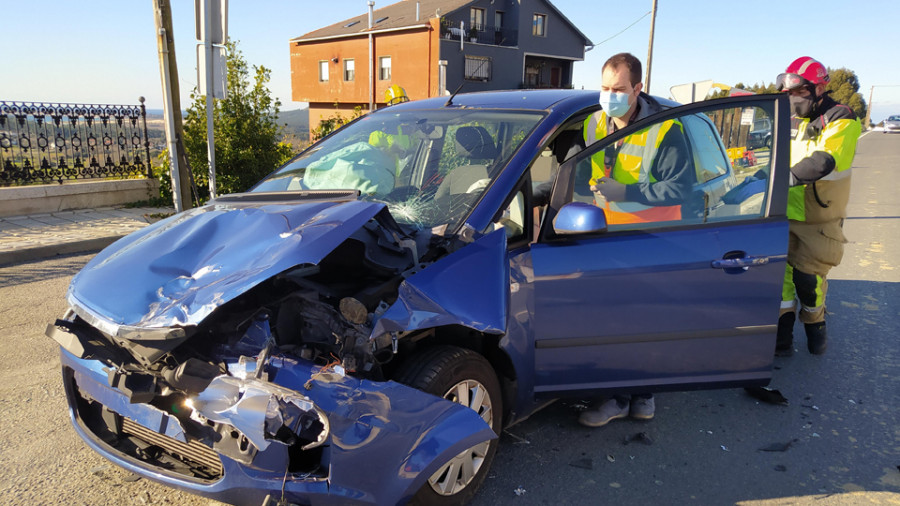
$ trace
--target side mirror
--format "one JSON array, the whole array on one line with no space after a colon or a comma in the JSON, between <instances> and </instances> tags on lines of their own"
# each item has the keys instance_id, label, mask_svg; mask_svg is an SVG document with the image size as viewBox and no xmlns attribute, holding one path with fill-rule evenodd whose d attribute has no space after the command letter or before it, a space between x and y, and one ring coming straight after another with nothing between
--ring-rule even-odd
<instances>
[{"instance_id":1,"label":"side mirror","mask_svg":"<svg viewBox=\"0 0 900 506\"><path fill-rule=\"evenodd\" d=\"M607 231L607 223L604 210L594 205L583 202L571 202L564 205L553 219L553 230L558 235L576 235L592 233L601 233Z\"/></svg>"}]
</instances>

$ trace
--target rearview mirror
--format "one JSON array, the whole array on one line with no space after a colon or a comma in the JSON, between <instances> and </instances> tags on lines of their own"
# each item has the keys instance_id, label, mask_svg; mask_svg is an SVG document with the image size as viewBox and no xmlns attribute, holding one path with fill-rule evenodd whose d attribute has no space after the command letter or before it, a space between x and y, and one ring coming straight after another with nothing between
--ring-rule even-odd
<instances>
[{"instance_id":1,"label":"rearview mirror","mask_svg":"<svg viewBox=\"0 0 900 506\"><path fill-rule=\"evenodd\" d=\"M428 123L420 123L416 125L416 129L414 134L417 139L427 139L434 140L442 138L444 133L444 127L439 125L429 125Z\"/></svg>"}]
</instances>

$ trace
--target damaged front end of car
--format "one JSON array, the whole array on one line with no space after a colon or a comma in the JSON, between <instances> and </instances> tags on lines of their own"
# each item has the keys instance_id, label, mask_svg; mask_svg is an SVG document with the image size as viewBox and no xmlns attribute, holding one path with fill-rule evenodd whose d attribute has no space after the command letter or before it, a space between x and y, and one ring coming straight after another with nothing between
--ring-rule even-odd
<instances>
[{"instance_id":1,"label":"damaged front end of car","mask_svg":"<svg viewBox=\"0 0 900 506\"><path fill-rule=\"evenodd\" d=\"M163 483L235 504L328 502L395 503L409 499L441 465L465 449L497 437L477 413L461 405L389 380L400 344L438 325L460 325L481 332L503 334L505 322L505 304L460 304L461 295L446 295L436 278L459 277L458 266L465 263L481 283L490 271L492 300L505 301L504 234L487 235L472 243L397 226L384 204L355 200L355 196L305 192L297 197L231 196L170 218L123 239L99 254L74 278L67 295L71 309L46 330L61 346L64 379L74 426L91 447L123 467Z\"/></svg>"}]
</instances>

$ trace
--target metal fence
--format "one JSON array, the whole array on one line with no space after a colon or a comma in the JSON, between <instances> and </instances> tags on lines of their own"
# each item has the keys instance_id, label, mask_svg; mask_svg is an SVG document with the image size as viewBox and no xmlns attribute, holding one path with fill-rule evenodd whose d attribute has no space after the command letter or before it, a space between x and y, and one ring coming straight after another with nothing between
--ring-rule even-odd
<instances>
[{"instance_id":1,"label":"metal fence","mask_svg":"<svg viewBox=\"0 0 900 506\"><path fill-rule=\"evenodd\" d=\"M94 179L114 179L152 177L144 100L141 96L139 105L90 105L55 103L9 102L0 100L0 186L37 184Z\"/></svg>"}]
</instances>

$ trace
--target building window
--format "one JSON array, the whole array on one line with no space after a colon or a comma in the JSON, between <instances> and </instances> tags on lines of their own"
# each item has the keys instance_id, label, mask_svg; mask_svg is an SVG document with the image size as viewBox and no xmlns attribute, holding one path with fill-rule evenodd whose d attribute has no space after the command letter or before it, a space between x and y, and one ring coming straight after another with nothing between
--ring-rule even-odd
<instances>
[{"instance_id":1,"label":"building window","mask_svg":"<svg viewBox=\"0 0 900 506\"><path fill-rule=\"evenodd\" d=\"M474 29L480 31L484 31L485 13L485 9L481 8L470 8L470 29Z\"/></svg>"},{"instance_id":2,"label":"building window","mask_svg":"<svg viewBox=\"0 0 900 506\"><path fill-rule=\"evenodd\" d=\"M391 59L390 55L385 57L379 57L379 80L391 80Z\"/></svg>"},{"instance_id":3,"label":"building window","mask_svg":"<svg viewBox=\"0 0 900 506\"><path fill-rule=\"evenodd\" d=\"M504 12L502 11L496 11L495 14L494 24L494 28L495 30L499 30L503 28Z\"/></svg>"},{"instance_id":4,"label":"building window","mask_svg":"<svg viewBox=\"0 0 900 506\"><path fill-rule=\"evenodd\" d=\"M319 82L326 82L329 80L328 65L329 61L319 61Z\"/></svg>"},{"instance_id":5,"label":"building window","mask_svg":"<svg viewBox=\"0 0 900 506\"><path fill-rule=\"evenodd\" d=\"M534 14L533 19L533 35L542 37L546 36L546 32L547 16L543 14Z\"/></svg>"},{"instance_id":6,"label":"building window","mask_svg":"<svg viewBox=\"0 0 900 506\"><path fill-rule=\"evenodd\" d=\"M490 58L478 56L466 56L465 63L465 79L487 82L491 79L491 72L492 62Z\"/></svg>"},{"instance_id":7,"label":"building window","mask_svg":"<svg viewBox=\"0 0 900 506\"><path fill-rule=\"evenodd\" d=\"M344 59L344 81L353 81L355 76L355 59Z\"/></svg>"}]
</instances>

